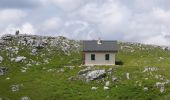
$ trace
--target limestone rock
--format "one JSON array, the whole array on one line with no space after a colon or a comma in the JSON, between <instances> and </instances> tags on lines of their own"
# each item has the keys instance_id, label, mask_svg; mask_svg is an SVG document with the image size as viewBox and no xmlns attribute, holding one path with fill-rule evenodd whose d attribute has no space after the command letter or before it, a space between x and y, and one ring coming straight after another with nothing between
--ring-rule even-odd
<instances>
[{"instance_id":1,"label":"limestone rock","mask_svg":"<svg viewBox=\"0 0 170 100\"><path fill-rule=\"evenodd\" d=\"M86 79L92 81L93 80L102 78L106 76L106 71L104 70L96 70L88 72L86 76L85 77Z\"/></svg>"},{"instance_id":2,"label":"limestone rock","mask_svg":"<svg viewBox=\"0 0 170 100\"><path fill-rule=\"evenodd\" d=\"M4 67L0 67L0 75L4 75L8 70L8 68Z\"/></svg>"}]
</instances>

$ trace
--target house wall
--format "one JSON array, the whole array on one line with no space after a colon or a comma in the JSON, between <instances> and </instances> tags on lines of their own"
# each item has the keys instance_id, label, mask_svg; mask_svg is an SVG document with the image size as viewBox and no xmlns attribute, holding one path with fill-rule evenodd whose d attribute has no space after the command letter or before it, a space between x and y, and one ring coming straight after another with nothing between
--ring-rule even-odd
<instances>
[{"instance_id":1,"label":"house wall","mask_svg":"<svg viewBox=\"0 0 170 100\"><path fill-rule=\"evenodd\" d=\"M84 57L85 55L84 59L85 57L84 61L85 59L85 65L115 65L115 53L107 52L85 52ZM105 60L105 54L110 54L110 60ZM93 60L95 61L91 60L91 54L95 54L95 60Z\"/></svg>"}]
</instances>

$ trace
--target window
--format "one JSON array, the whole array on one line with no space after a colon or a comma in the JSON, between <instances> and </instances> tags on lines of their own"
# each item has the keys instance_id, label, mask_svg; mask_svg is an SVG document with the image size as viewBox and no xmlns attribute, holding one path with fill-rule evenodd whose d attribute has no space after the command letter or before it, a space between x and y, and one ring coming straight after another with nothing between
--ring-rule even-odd
<instances>
[{"instance_id":1,"label":"window","mask_svg":"<svg viewBox=\"0 0 170 100\"><path fill-rule=\"evenodd\" d=\"M95 60L95 54L91 54L91 60Z\"/></svg>"},{"instance_id":2,"label":"window","mask_svg":"<svg viewBox=\"0 0 170 100\"><path fill-rule=\"evenodd\" d=\"M109 60L110 59L110 55L109 54L105 54L105 60Z\"/></svg>"}]
</instances>

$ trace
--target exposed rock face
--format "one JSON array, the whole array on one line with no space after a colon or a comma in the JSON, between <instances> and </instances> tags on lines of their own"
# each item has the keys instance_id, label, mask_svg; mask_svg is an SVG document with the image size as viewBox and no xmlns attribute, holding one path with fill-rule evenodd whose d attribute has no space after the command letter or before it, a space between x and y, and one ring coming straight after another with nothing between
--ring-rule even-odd
<instances>
[{"instance_id":1,"label":"exposed rock face","mask_svg":"<svg viewBox=\"0 0 170 100\"><path fill-rule=\"evenodd\" d=\"M0 75L4 75L8 70L8 68L4 67L0 67Z\"/></svg>"},{"instance_id":2,"label":"exposed rock face","mask_svg":"<svg viewBox=\"0 0 170 100\"><path fill-rule=\"evenodd\" d=\"M47 48L52 47L56 49L54 50L59 50L63 52L68 55L70 55L72 51L73 52L79 52L81 48L80 41L72 40L70 40L66 38L61 36L55 37L44 36L30 35L22 34L16 35L12 35L8 34L10 35L5 35L1 37L0 42L0 48L1 46L2 45L9 46L7 45L12 43L15 44L19 46L26 46L33 49L44 49L42 48L49 49ZM13 42L8 42L11 41Z\"/></svg>"},{"instance_id":3,"label":"exposed rock face","mask_svg":"<svg viewBox=\"0 0 170 100\"><path fill-rule=\"evenodd\" d=\"M10 34L7 34L1 37L2 40L7 40L11 41L14 37L14 36Z\"/></svg>"}]
</instances>

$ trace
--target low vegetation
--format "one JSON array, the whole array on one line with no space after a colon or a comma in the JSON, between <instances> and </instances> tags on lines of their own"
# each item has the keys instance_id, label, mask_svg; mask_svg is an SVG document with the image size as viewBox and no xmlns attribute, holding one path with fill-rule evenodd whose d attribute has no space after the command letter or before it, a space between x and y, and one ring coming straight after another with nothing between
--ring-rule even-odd
<instances>
[{"instance_id":1,"label":"low vegetation","mask_svg":"<svg viewBox=\"0 0 170 100\"><path fill-rule=\"evenodd\" d=\"M127 43L119 42L118 44L120 48L118 54L116 55L117 63L119 65L111 66L94 66L90 67L81 65L82 61L82 55L81 50L82 46L80 41L69 40L63 37L59 37L55 38L51 37L27 36L22 35L14 36L9 35L2 38L0 42L0 69L5 68L9 70L0 70L1 75L0 76L0 98L3 100L9 99L10 100L169 100L170 96L170 51L165 50L161 47L157 46L147 45L136 43ZM87 69L92 70L106 70L106 75L101 78L90 81L85 80L80 78L78 74L81 70ZM24 39L33 40L29 45ZM21 59L16 59L19 57Z\"/></svg>"}]
</instances>

